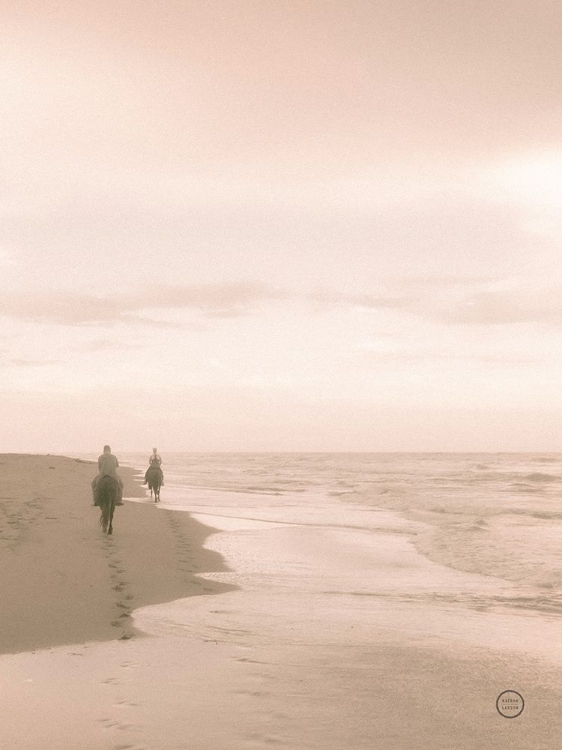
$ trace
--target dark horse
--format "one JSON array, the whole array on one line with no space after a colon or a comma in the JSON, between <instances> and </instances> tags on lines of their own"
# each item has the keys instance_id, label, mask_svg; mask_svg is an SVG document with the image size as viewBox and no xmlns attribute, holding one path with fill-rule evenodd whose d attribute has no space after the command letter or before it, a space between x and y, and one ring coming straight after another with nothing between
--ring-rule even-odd
<instances>
[{"instance_id":1,"label":"dark horse","mask_svg":"<svg viewBox=\"0 0 562 750\"><path fill-rule=\"evenodd\" d=\"M162 470L158 467L155 466L148 469L147 476L147 480L148 486L151 492L151 500L154 492L154 501L159 503L160 497L160 488L162 484Z\"/></svg>"},{"instance_id":2,"label":"dark horse","mask_svg":"<svg viewBox=\"0 0 562 750\"><path fill-rule=\"evenodd\" d=\"M99 481L96 489L96 493L101 511L100 521L103 531L108 534L112 534L113 530L112 522L119 489L118 482L112 477L107 475L102 477Z\"/></svg>"}]
</instances>

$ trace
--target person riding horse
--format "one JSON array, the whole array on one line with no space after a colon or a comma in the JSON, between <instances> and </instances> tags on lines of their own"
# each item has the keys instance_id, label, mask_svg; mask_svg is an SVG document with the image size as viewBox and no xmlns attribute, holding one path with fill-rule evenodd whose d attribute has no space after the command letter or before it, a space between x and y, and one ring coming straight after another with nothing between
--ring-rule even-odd
<instances>
[{"instance_id":1,"label":"person riding horse","mask_svg":"<svg viewBox=\"0 0 562 750\"><path fill-rule=\"evenodd\" d=\"M164 483L164 478L163 473L161 468L162 460L161 456L158 453L155 446L152 453L149 458L149 467L145 473L143 485L148 483L149 473L152 470L158 470L160 475L160 484L163 485Z\"/></svg>"},{"instance_id":2,"label":"person riding horse","mask_svg":"<svg viewBox=\"0 0 562 750\"><path fill-rule=\"evenodd\" d=\"M123 505L122 499L123 491L123 483L117 472L119 464L117 457L111 453L111 449L109 445L105 445L102 453L98 458L98 474L91 483L93 496L93 506L99 506L99 499L97 496L97 487L102 477L109 476L113 478L118 483L118 492L116 505Z\"/></svg>"}]
</instances>

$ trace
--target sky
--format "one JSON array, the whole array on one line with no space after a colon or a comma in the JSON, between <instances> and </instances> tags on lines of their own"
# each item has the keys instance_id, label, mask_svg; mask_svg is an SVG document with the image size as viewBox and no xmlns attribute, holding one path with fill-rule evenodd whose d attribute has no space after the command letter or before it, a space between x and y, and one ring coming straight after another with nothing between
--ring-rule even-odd
<instances>
[{"instance_id":1,"label":"sky","mask_svg":"<svg viewBox=\"0 0 562 750\"><path fill-rule=\"evenodd\" d=\"M109 442L115 451L329 451L559 451L562 443L562 76L562 8L558 0L22 0L0 3L0 450L7 452L96 452Z\"/></svg>"}]
</instances>

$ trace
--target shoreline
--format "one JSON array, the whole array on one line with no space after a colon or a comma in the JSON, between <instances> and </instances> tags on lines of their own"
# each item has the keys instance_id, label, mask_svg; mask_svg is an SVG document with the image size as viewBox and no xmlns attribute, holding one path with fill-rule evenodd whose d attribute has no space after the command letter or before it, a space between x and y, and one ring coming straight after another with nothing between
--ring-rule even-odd
<instances>
[{"instance_id":1,"label":"shoreline","mask_svg":"<svg viewBox=\"0 0 562 750\"><path fill-rule=\"evenodd\" d=\"M123 640L144 635L132 626L132 612L138 608L203 594L221 593L235 587L197 577L199 573L228 570L221 556L203 547L205 539L217 531L191 518L189 514L156 508L150 500L146 503L138 502L147 493L136 478L143 473L127 466L119 469L124 485L124 506L116 509L113 536L103 535L98 523L98 510L92 507L90 483L97 472L96 464L82 459L46 454L0 454L0 467L3 480L0 492L0 564L4 573L0 579L0 595L3 609L0 627L0 654L24 652L64 645L100 641ZM136 502L127 503L127 497L136 498Z\"/></svg>"},{"instance_id":2,"label":"shoreline","mask_svg":"<svg viewBox=\"0 0 562 750\"><path fill-rule=\"evenodd\" d=\"M28 490L19 519L12 513L15 550L5 551L11 562L35 554L34 567L23 576L28 588L27 616L40 620L56 614L30 597L30 577L37 574L39 557L49 560L51 579L67 542L63 532L72 532L73 561L103 573L100 586L87 592L73 571L74 593L60 584L60 608L70 618L81 605L77 595L106 607L96 621L111 632L98 638L68 639L68 623L58 625L64 644L1 655L0 686L5 706L0 745L8 750L37 746L45 750L186 750L262 750L273 745L289 750L353 750L429 748L435 750L479 750L486 745L524 750L552 750L560 728L560 661L547 653L558 635L558 620L540 615L489 611L473 605L472 592L490 601L509 584L450 569L425 558L412 543L413 524L391 511L315 504L294 518L283 505L275 521L277 500L255 512L255 496L248 509L238 497L189 495L190 512L172 512L138 500L144 493L134 469L121 471L127 491L136 497L116 514L115 537L102 536L88 486L96 466L79 458L0 456L0 461L30 461L49 482ZM527 708L517 721L506 721L496 710L496 699L506 689L522 693ZM176 584L182 591L180 599L167 597ZM193 595L221 592L221 598ZM4 497L4 509L15 499ZM60 721L71 713L73 722Z\"/></svg>"}]
</instances>

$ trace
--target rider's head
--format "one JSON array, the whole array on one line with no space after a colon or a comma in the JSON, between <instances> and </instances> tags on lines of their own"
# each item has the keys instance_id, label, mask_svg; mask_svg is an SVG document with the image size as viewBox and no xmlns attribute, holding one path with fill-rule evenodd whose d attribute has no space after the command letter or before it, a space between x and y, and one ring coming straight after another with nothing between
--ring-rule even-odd
<instances>
[{"instance_id":1,"label":"rider's head","mask_svg":"<svg viewBox=\"0 0 562 750\"><path fill-rule=\"evenodd\" d=\"M111 453L111 447L109 445L105 445L103 449L104 453Z\"/></svg>"},{"instance_id":2,"label":"rider's head","mask_svg":"<svg viewBox=\"0 0 562 750\"><path fill-rule=\"evenodd\" d=\"M155 447L153 447L153 453L157 453L157 448Z\"/></svg>"}]
</instances>

